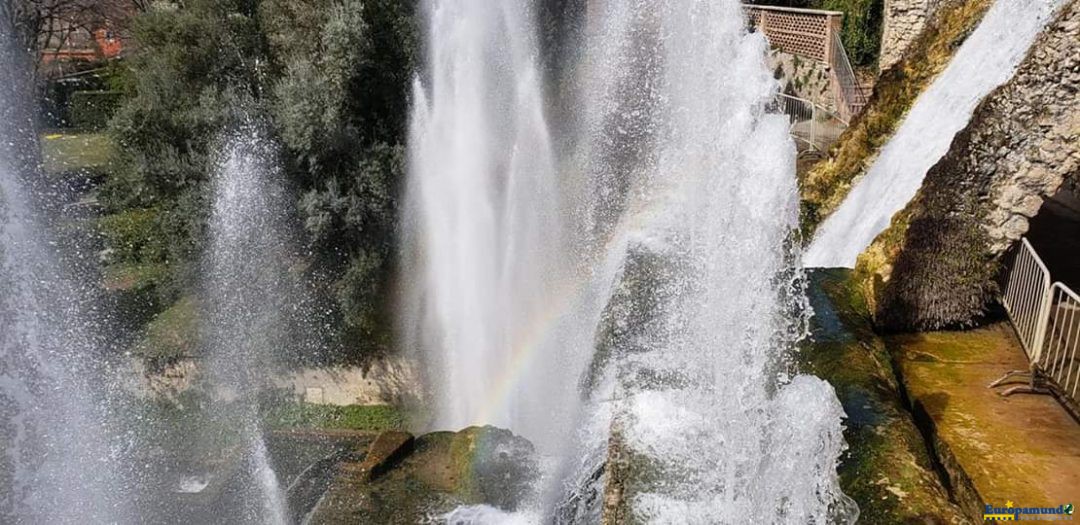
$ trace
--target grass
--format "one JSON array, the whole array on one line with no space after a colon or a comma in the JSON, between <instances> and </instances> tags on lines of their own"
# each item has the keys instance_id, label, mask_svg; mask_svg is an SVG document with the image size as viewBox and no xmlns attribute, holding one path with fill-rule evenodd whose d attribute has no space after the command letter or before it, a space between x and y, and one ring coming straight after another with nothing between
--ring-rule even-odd
<instances>
[{"instance_id":1,"label":"grass","mask_svg":"<svg viewBox=\"0 0 1080 525\"><path fill-rule=\"evenodd\" d=\"M306 403L283 403L272 407L264 413L264 419L271 428L297 428L342 429L372 431L399 430L405 428L406 417L398 408L387 405L375 405L369 406L353 405L343 406L321 405Z\"/></svg>"},{"instance_id":2,"label":"grass","mask_svg":"<svg viewBox=\"0 0 1080 525\"><path fill-rule=\"evenodd\" d=\"M104 286L107 291L141 291L153 286L167 277L168 267L163 264L144 264L122 263L109 266L104 269Z\"/></svg>"},{"instance_id":3,"label":"grass","mask_svg":"<svg viewBox=\"0 0 1080 525\"><path fill-rule=\"evenodd\" d=\"M113 149L113 145L110 139L105 133L97 132L70 132L66 131L62 133L52 133L44 135L41 142L44 171L48 174L60 174L75 171L103 171L108 169Z\"/></svg>"}]
</instances>

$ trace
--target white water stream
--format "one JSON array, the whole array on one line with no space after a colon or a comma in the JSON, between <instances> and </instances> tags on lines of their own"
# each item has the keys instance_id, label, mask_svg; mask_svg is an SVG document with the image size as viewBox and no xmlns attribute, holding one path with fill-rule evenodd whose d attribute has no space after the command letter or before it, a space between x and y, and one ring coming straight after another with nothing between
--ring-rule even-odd
<instances>
[{"instance_id":1,"label":"white water stream","mask_svg":"<svg viewBox=\"0 0 1080 525\"><path fill-rule=\"evenodd\" d=\"M805 255L804 263L808 267L854 267L858 255L869 246L876 236L887 228L894 214L904 208L917 192L927 172L948 150L954 136L967 125L976 106L990 92L1010 79L1037 35L1045 26L1063 0L996 0L977 28L964 43L944 71L918 99L894 135L884 147L863 178L857 181L839 208L823 222Z\"/></svg>"},{"instance_id":2,"label":"white water stream","mask_svg":"<svg viewBox=\"0 0 1080 525\"><path fill-rule=\"evenodd\" d=\"M111 364L94 307L93 290L79 270L62 258L63 242L56 237L58 220L41 209L43 175L40 171L37 140L30 102L31 88L27 64L15 49L6 18L0 21L0 451L0 523L115 523L129 519L128 502L122 493L119 438L123 431L114 427L108 391L102 384Z\"/></svg>"},{"instance_id":3,"label":"white water stream","mask_svg":"<svg viewBox=\"0 0 1080 525\"><path fill-rule=\"evenodd\" d=\"M244 476L238 489L243 495L236 519L253 524L282 525L290 522L284 493L270 465L258 414L258 395L266 377L271 375L289 338L289 326L286 313L297 306L287 282L288 256L293 253L286 231L285 214L293 202L284 187L282 171L276 167L277 150L255 125L246 125L225 140L213 182L213 206L209 224L210 242L203 283L206 314L202 345L207 353L210 390L218 393L213 410L229 430L238 432L234 442Z\"/></svg>"}]
</instances>

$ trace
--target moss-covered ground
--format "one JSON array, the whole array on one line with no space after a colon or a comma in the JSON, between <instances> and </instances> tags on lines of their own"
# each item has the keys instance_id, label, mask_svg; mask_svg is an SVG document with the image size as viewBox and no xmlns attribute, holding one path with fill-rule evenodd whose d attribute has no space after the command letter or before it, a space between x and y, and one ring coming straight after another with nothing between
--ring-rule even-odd
<instances>
[{"instance_id":1,"label":"moss-covered ground","mask_svg":"<svg viewBox=\"0 0 1080 525\"><path fill-rule=\"evenodd\" d=\"M390 430L399 430L405 428L406 416L398 407L386 405L363 406L359 405L340 406L309 404L311 403L284 403L271 407L264 412L264 419L270 428L336 429L370 431L376 432Z\"/></svg>"},{"instance_id":2,"label":"moss-covered ground","mask_svg":"<svg viewBox=\"0 0 1080 525\"><path fill-rule=\"evenodd\" d=\"M980 516L983 504L1003 506L1010 501L1019 506L1053 507L1074 502L1080 491L1080 426L1054 398L1046 395L1018 394L1004 398L987 386L1010 370L1027 370L1027 359L1011 327L1004 322L967 331L945 331L887 336L886 341L897 362L916 415L932 436L932 442L949 477L958 501L969 516ZM1024 383L1019 379L1011 386Z\"/></svg>"},{"instance_id":3,"label":"moss-covered ground","mask_svg":"<svg viewBox=\"0 0 1080 525\"><path fill-rule=\"evenodd\" d=\"M813 338L803 345L799 355L800 367L830 382L834 387L847 415L844 435L849 447L838 468L842 489L860 506L860 523L879 524L906 523L960 523L965 522L939 477L925 443L906 406L884 342L873 332L862 296L852 284L850 270L819 270L811 274L811 299L815 314L812 324Z\"/></svg>"}]
</instances>

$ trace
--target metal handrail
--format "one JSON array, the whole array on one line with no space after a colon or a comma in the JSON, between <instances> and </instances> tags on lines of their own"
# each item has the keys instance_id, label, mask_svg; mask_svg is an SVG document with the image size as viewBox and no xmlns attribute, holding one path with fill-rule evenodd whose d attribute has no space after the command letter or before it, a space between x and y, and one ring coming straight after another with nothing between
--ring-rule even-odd
<instances>
[{"instance_id":1,"label":"metal handrail","mask_svg":"<svg viewBox=\"0 0 1080 525\"><path fill-rule=\"evenodd\" d=\"M1049 270L1027 239L1022 237L1018 252L1009 273L1002 299L1002 303L1006 310L1016 329L1025 352L1031 361L1037 362L1045 333L1045 327L1042 322L1046 315L1047 304L1047 293L1051 286L1051 279Z\"/></svg>"},{"instance_id":2,"label":"metal handrail","mask_svg":"<svg viewBox=\"0 0 1080 525\"><path fill-rule=\"evenodd\" d=\"M1080 362L1077 358L1080 351L1080 295L1061 282L1052 282L1049 270L1026 238L1022 238L1019 249L1009 271L1002 299L1002 303L1029 359L1030 367L1027 371L1012 370L988 386L992 388L1003 385L1010 378L1020 375L1028 376L1028 385L1012 387L1000 393L1004 396L1020 393L1050 393L1056 395L1073 414L1077 415L1077 393L1080 388Z\"/></svg>"},{"instance_id":3,"label":"metal handrail","mask_svg":"<svg viewBox=\"0 0 1080 525\"><path fill-rule=\"evenodd\" d=\"M794 139L807 145L811 151L822 151L828 148L831 143L822 129L823 124L833 121L839 124L836 131L841 131L848 126L848 121L842 118L836 113L813 101L782 93L777 93L772 104L772 111L789 116L791 134ZM799 126L806 122L805 130ZM834 140L840 133L836 133Z\"/></svg>"},{"instance_id":4,"label":"metal handrail","mask_svg":"<svg viewBox=\"0 0 1080 525\"><path fill-rule=\"evenodd\" d=\"M859 113L866 104L869 98L856 77L852 66L838 34L833 33L832 38L832 55L833 79L836 84L834 88L841 102L840 106L846 111L846 116L849 120Z\"/></svg>"},{"instance_id":5,"label":"metal handrail","mask_svg":"<svg viewBox=\"0 0 1080 525\"><path fill-rule=\"evenodd\" d=\"M1077 359L1077 354L1080 349L1080 296L1061 282L1056 282L1048 292L1047 313L1043 326L1049 336L1046 342L1045 352L1041 352L1038 367L1040 371L1049 381L1049 386L1068 399L1075 401L1080 378L1080 363Z\"/></svg>"}]
</instances>

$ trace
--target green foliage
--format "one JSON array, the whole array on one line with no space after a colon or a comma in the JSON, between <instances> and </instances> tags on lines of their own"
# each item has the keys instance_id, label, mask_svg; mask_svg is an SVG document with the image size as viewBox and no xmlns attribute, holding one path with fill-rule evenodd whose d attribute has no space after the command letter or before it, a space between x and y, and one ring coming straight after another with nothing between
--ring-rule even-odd
<instances>
[{"instance_id":1,"label":"green foliage","mask_svg":"<svg viewBox=\"0 0 1080 525\"><path fill-rule=\"evenodd\" d=\"M874 66L878 59L881 41L883 16L883 0L813 0L814 8L839 11L845 13L841 35L841 39L853 66Z\"/></svg>"},{"instance_id":2,"label":"green foliage","mask_svg":"<svg viewBox=\"0 0 1080 525\"><path fill-rule=\"evenodd\" d=\"M341 321L338 344L365 353L386 349L389 330L382 321L385 290L392 255L397 193L405 174L404 143L408 105L406 100L416 46L413 3L387 0L342 0L327 8L312 0L270 0L262 4L261 14L278 77L269 107L288 157L289 172L304 190L297 205L313 251L332 281L326 289Z\"/></svg>"},{"instance_id":3,"label":"green foliage","mask_svg":"<svg viewBox=\"0 0 1080 525\"><path fill-rule=\"evenodd\" d=\"M157 261L163 260L166 250L158 233L159 212L156 208L129 209L116 214L105 216L98 220L99 229L108 244L114 251L114 256L124 261L138 261L142 260Z\"/></svg>"},{"instance_id":4,"label":"green foliage","mask_svg":"<svg viewBox=\"0 0 1080 525\"><path fill-rule=\"evenodd\" d=\"M257 75L255 63L263 48L254 19L244 14L252 8L247 1L193 0L176 9L155 9L137 19L133 30L140 49L128 62L135 79L135 94L115 115L109 130L120 147L120 172L103 194L106 204L114 209L153 205L171 199L205 180L212 162L212 142L233 115L250 97Z\"/></svg>"},{"instance_id":5,"label":"green foliage","mask_svg":"<svg viewBox=\"0 0 1080 525\"><path fill-rule=\"evenodd\" d=\"M341 244L350 244L367 248L381 255L388 239L394 218L395 187L404 175L405 166L403 146L388 146L379 142L368 151L366 157L359 160L350 177L341 182L336 178L327 179L318 187L310 190L303 195L300 202L300 210L304 218L304 225L314 245L323 251L332 251Z\"/></svg>"},{"instance_id":6,"label":"green foliage","mask_svg":"<svg viewBox=\"0 0 1080 525\"><path fill-rule=\"evenodd\" d=\"M107 61L104 67L104 72L100 74L105 90L119 93L126 97L134 96L136 93L136 86L137 80L134 75L132 69L121 59Z\"/></svg>"},{"instance_id":7,"label":"green foliage","mask_svg":"<svg viewBox=\"0 0 1080 525\"><path fill-rule=\"evenodd\" d=\"M386 348L389 327L379 327L394 246L393 237L397 195L404 172L404 148L409 88L416 49L415 0L190 0L169 8L158 8L139 16L135 23L136 52L123 63L128 73L115 72L115 88L129 95L110 123L109 132L120 147L115 160L117 168L101 190L102 199L111 215L154 208L157 216L141 229L159 241L151 251L124 235L130 233L119 217L108 243L121 257L118 263L132 267L168 265L170 277L161 283L161 295L176 298L191 286L203 246L209 209L207 179L214 167L215 141L223 129L245 116L266 122L283 147L281 161L298 195L297 211L306 232L312 260L302 266L317 286L336 321L331 339L347 353Z\"/></svg>"},{"instance_id":8,"label":"green foliage","mask_svg":"<svg viewBox=\"0 0 1080 525\"><path fill-rule=\"evenodd\" d=\"M160 365L172 362L180 358L193 356L196 352L196 337L198 321L198 304L192 296L185 296L169 308L157 315L146 327L141 338L134 347L135 354L147 359L152 363Z\"/></svg>"},{"instance_id":9,"label":"green foliage","mask_svg":"<svg viewBox=\"0 0 1080 525\"><path fill-rule=\"evenodd\" d=\"M271 428L296 428L341 429L372 431L399 430L405 427L405 417L398 408L386 405L363 406L359 405L337 406L287 402L275 405L264 411L264 419Z\"/></svg>"},{"instance_id":10,"label":"green foliage","mask_svg":"<svg viewBox=\"0 0 1080 525\"><path fill-rule=\"evenodd\" d=\"M100 129L105 127L121 103L122 93L111 91L80 91L72 94L70 101L70 113L73 126L82 129Z\"/></svg>"}]
</instances>

